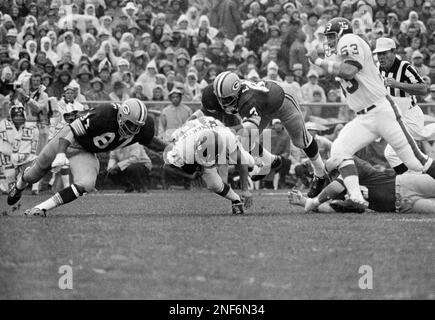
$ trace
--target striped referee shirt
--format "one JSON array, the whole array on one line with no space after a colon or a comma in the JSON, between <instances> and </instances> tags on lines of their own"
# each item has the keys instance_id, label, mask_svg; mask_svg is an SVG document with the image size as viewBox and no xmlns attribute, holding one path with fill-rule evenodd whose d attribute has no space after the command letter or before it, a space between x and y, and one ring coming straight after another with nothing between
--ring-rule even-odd
<instances>
[{"instance_id":1,"label":"striped referee shirt","mask_svg":"<svg viewBox=\"0 0 435 320\"><path fill-rule=\"evenodd\" d=\"M424 83L422 78L415 69L408 61L402 60L396 57L391 67L388 71L384 70L379 64L379 70L384 79L387 78L392 78L399 82L406 83L414 84L419 83ZM387 87L391 96L398 97L410 97L412 102L412 106L416 104L416 100L415 96L408 93L400 89L396 88Z\"/></svg>"}]
</instances>

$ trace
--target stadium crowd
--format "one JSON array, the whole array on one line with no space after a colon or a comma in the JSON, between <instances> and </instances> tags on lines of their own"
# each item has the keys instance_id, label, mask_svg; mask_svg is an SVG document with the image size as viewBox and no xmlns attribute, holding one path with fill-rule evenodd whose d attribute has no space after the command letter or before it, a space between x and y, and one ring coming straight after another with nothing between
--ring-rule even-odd
<instances>
[{"instance_id":1,"label":"stadium crowd","mask_svg":"<svg viewBox=\"0 0 435 320\"><path fill-rule=\"evenodd\" d=\"M326 21L338 16L348 18L352 23L354 32L365 39L374 50L376 40L380 37L390 37L396 42L398 55L412 63L428 85L435 82L435 1L409 0L334 0L138 0L132 1L112 0L1 0L0 8L0 138L6 140L11 106L18 105L23 107L32 132L28 134L31 148L21 151L16 149L17 159L5 156L1 151L0 179L5 178L7 171L33 160L58 127L66 121L63 114L98 106L105 101L123 101L129 97L140 98L151 110L161 106L158 121L158 136L168 140L172 131L184 124L194 111L191 106L200 104L202 89L213 81L220 72L228 70L236 72L241 78L257 81L263 79L274 80L289 88L299 103L337 103L343 101L342 93L335 81L320 68L308 62L307 51L315 49L325 54L324 33ZM290 147L290 140L277 119L271 127L275 134L273 152L283 156L290 161L273 183L275 189L286 184L285 175L290 171L303 185L308 186L309 167L295 148ZM147 189L144 185L135 186L130 180L119 182L119 173L131 166L130 176L137 176L138 163L143 164L145 177L150 174L152 153L137 146L123 152L114 152L109 155L109 177L125 186L127 191ZM350 118L346 107L306 108L306 119L337 119L345 122ZM325 132L330 135L316 135L326 159L330 141L336 137L341 126L334 126L329 130L318 123L310 122L307 128L314 133ZM435 83L426 96L417 96L418 102L435 102ZM365 158L370 158L386 145L379 141L380 146L372 145ZM387 164L380 158L379 165Z\"/></svg>"}]
</instances>

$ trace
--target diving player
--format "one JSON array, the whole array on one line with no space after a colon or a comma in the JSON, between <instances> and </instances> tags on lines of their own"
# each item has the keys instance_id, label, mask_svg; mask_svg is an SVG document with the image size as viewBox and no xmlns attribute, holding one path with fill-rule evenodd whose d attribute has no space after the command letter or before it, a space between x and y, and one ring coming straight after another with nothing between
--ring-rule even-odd
<instances>
[{"instance_id":1,"label":"diving player","mask_svg":"<svg viewBox=\"0 0 435 320\"><path fill-rule=\"evenodd\" d=\"M213 91L222 109L228 114L239 114L242 118L242 122L241 126L242 130L243 145L256 155L260 155L266 160L265 163L270 165L270 169L277 169L281 164L281 160L279 156L272 155L258 143L258 137L255 132L261 133L273 119L280 119L290 136L294 145L304 150L311 162L313 166L315 178L308 194L309 197L314 197L319 193L328 180L321 157L318 150L318 145L306 129L302 113L299 105L291 95L275 82L267 80L256 83L248 80L240 80L237 74L228 71L219 74L214 81L213 86ZM264 177L267 172L257 176Z\"/></svg>"},{"instance_id":2,"label":"diving player","mask_svg":"<svg viewBox=\"0 0 435 320\"><path fill-rule=\"evenodd\" d=\"M316 50L312 50L308 55L311 62L338 78L349 107L356 113L356 117L342 129L337 139L333 142L330 161L338 168L349 194L348 202L363 209L367 207L367 203L360 192L358 174L354 161L352 157L357 151L366 146L379 137L383 137L393 148L407 167L413 170L426 173L435 179L435 165L431 159L420 151L411 135L402 121L399 109L387 92L382 78L375 64L370 47L362 38L353 34L351 23L345 18L334 18L326 24L325 33L328 48L335 56L324 59L320 58Z\"/></svg>"},{"instance_id":3,"label":"diving player","mask_svg":"<svg viewBox=\"0 0 435 320\"><path fill-rule=\"evenodd\" d=\"M241 144L231 130L223 125L220 121L210 117L201 117L187 122L173 133L171 137L171 142L169 146L165 151L164 158L165 163L164 169L180 176L192 179L199 177L205 182L208 189L225 198L232 202L232 210L233 214L244 214L244 209L243 199L227 184L223 181L218 172L218 169L229 164L245 164L252 169L256 166L253 158L248 152L244 150Z\"/></svg>"},{"instance_id":4,"label":"diving player","mask_svg":"<svg viewBox=\"0 0 435 320\"><path fill-rule=\"evenodd\" d=\"M35 215L45 216L46 212L59 206L73 201L84 194L93 191L99 169L99 163L95 153L105 152L133 144L137 142L157 151L163 151L166 145L154 136L154 120L147 116L147 109L144 103L137 99L128 99L121 104L108 104L86 111L69 124L64 126L43 149L32 166L19 175L16 182L10 190L7 201L10 206L20 201L22 192L28 184L38 181L52 168L62 167L69 163L74 180L73 184L57 193L47 200L26 211L25 215L31 216Z\"/></svg>"}]
</instances>

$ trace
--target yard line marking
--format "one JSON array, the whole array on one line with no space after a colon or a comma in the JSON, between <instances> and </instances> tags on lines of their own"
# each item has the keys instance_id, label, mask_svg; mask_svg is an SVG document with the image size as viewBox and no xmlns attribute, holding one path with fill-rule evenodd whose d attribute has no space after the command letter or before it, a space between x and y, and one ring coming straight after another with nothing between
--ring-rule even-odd
<instances>
[{"instance_id":1,"label":"yard line marking","mask_svg":"<svg viewBox=\"0 0 435 320\"><path fill-rule=\"evenodd\" d=\"M275 193L269 192L264 193L260 192L257 194L260 196L285 196L289 193L285 192L279 192Z\"/></svg>"},{"instance_id":2,"label":"yard line marking","mask_svg":"<svg viewBox=\"0 0 435 320\"><path fill-rule=\"evenodd\" d=\"M389 218L391 219L385 219L385 221L402 222L435 222L435 218L420 218L422 219L416 218L405 218L393 219Z\"/></svg>"}]
</instances>

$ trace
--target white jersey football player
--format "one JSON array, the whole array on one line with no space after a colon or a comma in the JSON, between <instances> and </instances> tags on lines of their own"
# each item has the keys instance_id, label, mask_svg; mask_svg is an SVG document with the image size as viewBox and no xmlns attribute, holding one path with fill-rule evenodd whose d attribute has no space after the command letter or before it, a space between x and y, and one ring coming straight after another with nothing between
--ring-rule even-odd
<instances>
[{"instance_id":1,"label":"white jersey football player","mask_svg":"<svg viewBox=\"0 0 435 320\"><path fill-rule=\"evenodd\" d=\"M328 169L338 168L349 194L348 202L358 207L368 207L360 191L357 170L352 157L355 153L372 142L379 137L383 137L393 148L405 165L412 170L423 172L435 178L435 165L432 159L421 152L401 119L401 114L399 109L387 92L378 69L375 64L370 47L361 37L353 34L350 21L343 18L335 18L326 23L325 32L328 49L335 54L333 59L323 59L319 57L317 51L313 50L308 55L311 62L338 78L348 105L356 113L356 117L343 128L338 137L334 142L331 149L331 157L326 164Z\"/></svg>"},{"instance_id":2,"label":"white jersey football player","mask_svg":"<svg viewBox=\"0 0 435 320\"><path fill-rule=\"evenodd\" d=\"M243 202L240 196L226 183L224 183L218 172L219 167L237 163L246 164L253 169L255 164L253 157L244 149L232 131L226 127L218 120L211 117L200 117L200 118L186 122L183 126L175 131L171 137L171 143L165 151L164 156L165 165L164 169L183 177L194 179L201 176L208 189L225 198L232 201L232 208L233 214L244 214Z\"/></svg>"}]
</instances>

